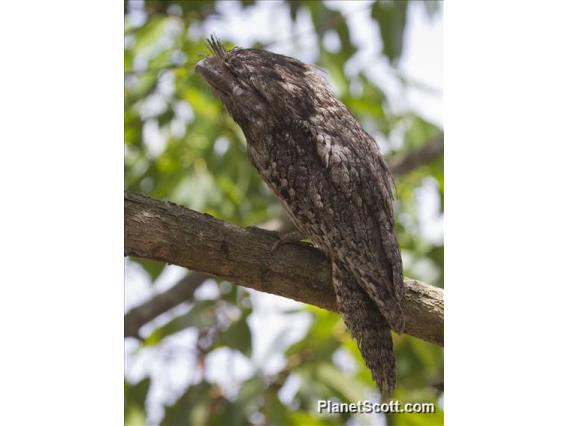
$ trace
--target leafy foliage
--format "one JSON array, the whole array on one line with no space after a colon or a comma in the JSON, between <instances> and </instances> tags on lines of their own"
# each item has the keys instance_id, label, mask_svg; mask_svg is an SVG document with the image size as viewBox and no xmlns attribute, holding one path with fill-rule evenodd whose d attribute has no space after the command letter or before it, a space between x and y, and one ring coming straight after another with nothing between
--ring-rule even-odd
<instances>
[{"instance_id":1,"label":"leafy foliage","mask_svg":"<svg viewBox=\"0 0 568 426\"><path fill-rule=\"evenodd\" d=\"M167 352L166 361L156 355L140 381L126 374L125 424L161 423L165 425L326 424L373 424L378 417L359 414L317 415L316 400L329 399L346 402L377 398L375 386L355 345L337 314L306 306L278 314L287 327L269 348L269 355L279 360L279 367L266 368L258 358L252 318L265 318L247 290L220 280L209 281L201 286L215 290L207 297L194 297L183 310L174 310L140 331L143 338L127 356L127 369L149 354ZM213 25L227 18L223 10L230 6L247 12L267 6L255 1L228 2L208 1L150 1L125 4L125 189L178 203L245 227L285 220L283 210L246 158L245 138L193 70L194 64L208 52L204 40ZM294 27L309 19L313 32L300 37L315 37L316 62L327 74L341 99L390 156L402 156L427 144L442 130L414 112L395 109L384 87L380 86L368 68L350 66L362 48L354 40L348 15L327 2L290 1L281 4L289 13L279 17ZM425 238L420 228L418 191L426 186L435 188L443 212L443 158L416 169L398 179L397 234L404 254L405 274L443 285L443 243ZM436 414L387 414L387 424L442 424L439 383L443 382L442 349L405 335L395 337L399 383L394 398L404 402L436 402ZM382 42L382 52L396 76L396 66L403 53L406 24L411 7L424 8L431 16L439 12L438 2L377 2L359 8L378 29ZM190 335L196 338L186 358L192 374L177 390L170 390L163 403L157 404L152 389L162 386L157 378L166 375L171 342L192 342ZM215 357L223 353L248 365L227 370L236 374L230 387L211 378ZM272 41L259 36L253 44L272 49L275 42L286 40L282 53L300 57L303 50L295 35L275 34ZM160 282L169 268L157 263L131 258L128 264L139 264L150 282ZM286 337L295 327L298 314L309 320L306 333L293 339ZM236 41L219 34L228 48Z\"/></svg>"}]
</instances>

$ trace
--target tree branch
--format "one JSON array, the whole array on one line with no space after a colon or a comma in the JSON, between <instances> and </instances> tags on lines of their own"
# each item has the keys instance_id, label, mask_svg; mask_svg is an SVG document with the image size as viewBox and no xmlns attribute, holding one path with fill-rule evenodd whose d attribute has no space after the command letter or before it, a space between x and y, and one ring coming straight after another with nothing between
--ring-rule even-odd
<instances>
[{"instance_id":1,"label":"tree branch","mask_svg":"<svg viewBox=\"0 0 568 426\"><path fill-rule=\"evenodd\" d=\"M278 234L253 227L245 229L223 222L212 217L168 202L159 201L137 194L126 192L125 197L125 254L174 264L213 275L246 287L312 304L328 310L337 311L334 292L331 283L329 261L321 251L306 244L285 244L272 253L271 248L278 239ZM405 333L439 345L443 345L443 290L405 277L406 292L403 304L406 323Z\"/></svg>"},{"instance_id":2,"label":"tree branch","mask_svg":"<svg viewBox=\"0 0 568 426\"><path fill-rule=\"evenodd\" d=\"M151 299L132 309L124 316L124 337L139 337L138 332L141 327L163 313L184 302L192 300L195 291L209 276L205 274L197 272L192 272L183 277L179 282L167 290L155 296Z\"/></svg>"},{"instance_id":3,"label":"tree branch","mask_svg":"<svg viewBox=\"0 0 568 426\"><path fill-rule=\"evenodd\" d=\"M444 146L444 134L434 139L419 149L415 150L400 158L392 158L388 160L389 167L393 175L398 176L405 174L419 167L427 164L435 160L443 154Z\"/></svg>"}]
</instances>

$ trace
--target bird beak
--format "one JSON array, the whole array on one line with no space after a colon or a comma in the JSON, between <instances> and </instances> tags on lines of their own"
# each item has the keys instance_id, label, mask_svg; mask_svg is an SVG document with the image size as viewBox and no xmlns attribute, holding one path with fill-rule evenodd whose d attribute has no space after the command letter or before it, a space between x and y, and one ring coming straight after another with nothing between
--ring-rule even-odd
<instances>
[{"instance_id":1,"label":"bird beak","mask_svg":"<svg viewBox=\"0 0 568 426\"><path fill-rule=\"evenodd\" d=\"M195 67L195 71L202 76L209 85L216 90L223 93L231 93L232 87L232 83L230 79L225 78L223 71L223 63L218 57L210 57L200 60Z\"/></svg>"}]
</instances>

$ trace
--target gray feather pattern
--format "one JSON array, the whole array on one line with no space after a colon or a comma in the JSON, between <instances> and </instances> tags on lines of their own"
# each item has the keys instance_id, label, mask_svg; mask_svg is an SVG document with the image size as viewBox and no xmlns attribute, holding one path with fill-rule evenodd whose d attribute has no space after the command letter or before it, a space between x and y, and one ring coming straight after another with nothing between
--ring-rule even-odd
<instances>
[{"instance_id":1,"label":"gray feather pattern","mask_svg":"<svg viewBox=\"0 0 568 426\"><path fill-rule=\"evenodd\" d=\"M324 79L314 68L294 59L262 50L236 48L226 53L218 41L212 40L210 44L214 55L199 62L196 67L242 129L247 139L249 157L265 181L284 205L299 229L325 251L332 260L333 283L340 311L380 389L386 392L392 391L395 384L395 365L390 328L401 334L404 328L404 318L400 303L404 292L400 251L394 231L392 178L375 142L362 128L345 106L337 99Z\"/></svg>"}]
</instances>

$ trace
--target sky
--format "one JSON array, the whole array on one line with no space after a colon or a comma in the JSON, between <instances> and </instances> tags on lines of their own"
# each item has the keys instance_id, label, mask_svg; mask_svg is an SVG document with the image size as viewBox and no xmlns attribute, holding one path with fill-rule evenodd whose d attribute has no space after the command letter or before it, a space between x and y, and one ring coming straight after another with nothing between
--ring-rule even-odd
<instances>
[{"instance_id":1,"label":"sky","mask_svg":"<svg viewBox=\"0 0 568 426\"><path fill-rule=\"evenodd\" d=\"M443 29L442 16L432 19L426 15L423 8L412 3L403 53L399 67L404 77L416 83L405 88L392 74L392 67L379 55L381 44L378 30L369 15L370 2L328 2L329 7L341 10L347 17L353 43L361 47L361 52L348 62L346 73L365 69L371 79L384 89L395 110L416 112L443 128ZM302 305L295 301L250 290L254 312L248 321L254 336L252 363L238 352L223 348L215 351L207 359L206 379L222 386L228 396L234 395L237 388L236 384L252 375L255 369L261 369L267 373L275 373L284 366L285 360L280 349L302 338L309 326L309 314L302 312L293 315L293 319L282 312ZM240 46L250 46L256 39L271 44L271 50L285 54L292 54L306 62L313 62L317 54L316 37L311 37L313 26L308 14L300 14L296 23L290 22L285 4L278 2L258 2L256 6L242 9L238 2L218 2L219 19L211 19L201 26L192 26L189 36L198 37L214 33L222 40L230 40ZM194 373L199 370L193 368L195 356L192 352L197 336L196 330L189 329L167 338L159 347L150 347L136 352L137 344L132 338L125 340L126 376L133 383L149 375L153 377L148 408L151 422L157 421L163 414L163 404L173 403L189 382L201 380ZM168 265L153 287L144 271L135 263L126 260L125 275L126 311L176 283L185 273L185 269ZM439 211L438 193L434 181L428 181L417 191L420 231L423 237L432 242L440 242L443 238L442 218ZM141 328L141 335L189 309L189 305L183 304ZM204 284L194 296L198 299L214 298L219 291L215 282L211 281ZM290 401L300 383L292 377L279 394L283 401ZM331 31L323 40L332 49L338 41ZM348 366L349 360L339 358L339 362ZM290 38L290 33L302 35Z\"/></svg>"}]
</instances>

